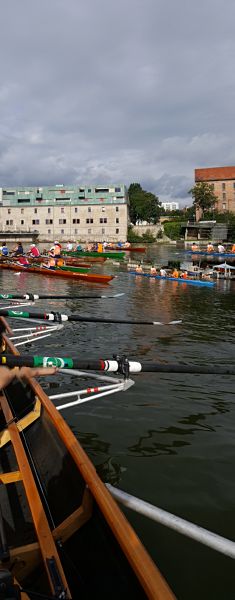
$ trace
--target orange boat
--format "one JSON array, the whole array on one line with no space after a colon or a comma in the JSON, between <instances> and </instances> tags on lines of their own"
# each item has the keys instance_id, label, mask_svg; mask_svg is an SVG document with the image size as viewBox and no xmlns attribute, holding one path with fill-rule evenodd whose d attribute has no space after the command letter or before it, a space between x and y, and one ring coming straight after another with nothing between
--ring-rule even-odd
<instances>
[{"instance_id":1,"label":"orange boat","mask_svg":"<svg viewBox=\"0 0 235 600\"><path fill-rule=\"evenodd\" d=\"M102 283L106 284L110 282L114 277L113 275L106 275L94 273L82 273L67 271L63 271L59 269L50 269L42 267L24 266L13 263L0 263L0 269L8 269L13 270L19 272L19 271L39 274L49 276L77 279L90 282L98 283Z\"/></svg>"}]
</instances>

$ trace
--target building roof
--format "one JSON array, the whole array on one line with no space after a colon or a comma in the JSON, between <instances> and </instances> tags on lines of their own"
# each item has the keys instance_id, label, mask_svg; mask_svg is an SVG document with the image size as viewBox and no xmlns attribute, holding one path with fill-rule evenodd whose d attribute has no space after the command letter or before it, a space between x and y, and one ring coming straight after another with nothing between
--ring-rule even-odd
<instances>
[{"instance_id":1,"label":"building roof","mask_svg":"<svg viewBox=\"0 0 235 600\"><path fill-rule=\"evenodd\" d=\"M235 166L229 166L225 167L217 167L207 168L195 169L195 182L212 181L235 180Z\"/></svg>"}]
</instances>

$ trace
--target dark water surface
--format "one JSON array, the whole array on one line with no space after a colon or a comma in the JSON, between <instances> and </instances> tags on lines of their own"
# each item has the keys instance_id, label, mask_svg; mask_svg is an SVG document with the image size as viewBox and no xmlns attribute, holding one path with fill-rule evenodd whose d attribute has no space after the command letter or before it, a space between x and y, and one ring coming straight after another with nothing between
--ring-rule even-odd
<instances>
[{"instance_id":1,"label":"dark water surface","mask_svg":"<svg viewBox=\"0 0 235 600\"><path fill-rule=\"evenodd\" d=\"M63 412L64 416L97 468L102 478L128 492L230 539L235 540L235 378L231 376L167 374L148 373L136 376L134 386L127 392L95 400ZM55 354L104 358L111 358L114 353L126 354L129 358L149 361L176 362L188 362L205 365L235 365L234 340L235 282L220 282L212 288L191 286L184 283L160 281L130 275L124 266L110 265L92 269L118 275L109 286L102 286L60 280L24 273L0 272L2 291L57 293L70 294L92 292L126 292L122 298L110 300L73 300L47 303L41 300L37 307L63 312L123 318L149 319L164 321L182 319L182 325L159 327L68 323L63 331L26 349L30 353L51 355ZM181 600L231 600L235 598L235 578L233 561L201 545L133 513L126 511L128 517L177 596ZM167 264L168 259L177 260L184 257L176 248L164 246L147 250L150 257L158 264ZM50 395L79 387L75 377L67 375L43 384Z\"/></svg>"}]
</instances>

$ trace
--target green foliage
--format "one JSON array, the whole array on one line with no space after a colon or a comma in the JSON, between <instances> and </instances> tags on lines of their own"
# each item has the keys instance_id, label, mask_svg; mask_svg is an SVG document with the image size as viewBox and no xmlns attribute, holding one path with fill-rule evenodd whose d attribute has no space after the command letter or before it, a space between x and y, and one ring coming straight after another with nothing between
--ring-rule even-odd
<instances>
[{"instance_id":1,"label":"green foliage","mask_svg":"<svg viewBox=\"0 0 235 600\"><path fill-rule=\"evenodd\" d=\"M153 194L142 189L141 185L138 183L132 183L129 187L128 193L129 197L130 209L130 216L131 222L135 225L139 221L145 221L151 224L156 224L159 220L160 214L161 212L159 199Z\"/></svg>"},{"instance_id":2,"label":"green foliage","mask_svg":"<svg viewBox=\"0 0 235 600\"><path fill-rule=\"evenodd\" d=\"M168 221L163 223L164 231L167 236L171 239L174 240L179 240L181 237L181 224L180 222Z\"/></svg>"},{"instance_id":3,"label":"green foliage","mask_svg":"<svg viewBox=\"0 0 235 600\"><path fill-rule=\"evenodd\" d=\"M151 232L150 230L146 230L145 234L144 232L142 236L142 241L147 243L151 243L155 242L156 238Z\"/></svg>"},{"instance_id":4,"label":"green foliage","mask_svg":"<svg viewBox=\"0 0 235 600\"><path fill-rule=\"evenodd\" d=\"M156 239L162 239L163 237L163 233L162 229L159 229L159 230L156 236Z\"/></svg>"},{"instance_id":5,"label":"green foliage","mask_svg":"<svg viewBox=\"0 0 235 600\"><path fill-rule=\"evenodd\" d=\"M133 227L131 226L128 227L128 231L127 238L128 242L133 243L140 242L138 241L142 242L142 236L139 235L133 231Z\"/></svg>"},{"instance_id":6,"label":"green foliage","mask_svg":"<svg viewBox=\"0 0 235 600\"><path fill-rule=\"evenodd\" d=\"M194 199L193 204L196 209L201 209L203 213L207 210L210 210L216 204L217 198L213 190L213 185L206 182L199 182L201 183L196 183L194 187L190 189L188 193L191 193Z\"/></svg>"}]
</instances>

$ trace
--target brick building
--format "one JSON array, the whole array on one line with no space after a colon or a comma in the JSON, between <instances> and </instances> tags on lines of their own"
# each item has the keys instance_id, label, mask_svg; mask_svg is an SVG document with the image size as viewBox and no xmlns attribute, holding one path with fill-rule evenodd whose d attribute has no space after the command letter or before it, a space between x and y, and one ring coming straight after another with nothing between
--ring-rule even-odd
<instances>
[{"instance_id":1,"label":"brick building","mask_svg":"<svg viewBox=\"0 0 235 600\"><path fill-rule=\"evenodd\" d=\"M205 182L210 184L213 186L213 190L218 199L215 207L219 212L223 212L228 211L235 213L235 166L228 167L223 167L207 168L195 169L195 183Z\"/></svg>"}]
</instances>

